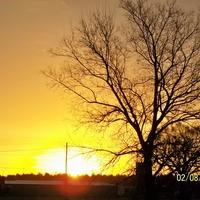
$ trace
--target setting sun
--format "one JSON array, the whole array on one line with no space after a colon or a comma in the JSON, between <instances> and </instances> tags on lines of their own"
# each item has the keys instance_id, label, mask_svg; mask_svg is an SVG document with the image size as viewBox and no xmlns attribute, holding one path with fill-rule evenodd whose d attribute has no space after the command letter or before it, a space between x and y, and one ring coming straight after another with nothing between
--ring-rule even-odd
<instances>
[{"instance_id":1,"label":"setting sun","mask_svg":"<svg viewBox=\"0 0 200 200\"><path fill-rule=\"evenodd\" d=\"M80 150L79 152L77 148L70 148L68 151L67 172L69 175L74 176L85 174L91 175L93 173L97 173L100 169L100 167L98 161L97 156L93 156L89 158L87 158ZM66 161L65 148L56 148L48 150L46 152L38 156L36 156L36 164L35 168L38 172L45 173L52 173L50 174L57 173L65 173L66 171Z\"/></svg>"}]
</instances>

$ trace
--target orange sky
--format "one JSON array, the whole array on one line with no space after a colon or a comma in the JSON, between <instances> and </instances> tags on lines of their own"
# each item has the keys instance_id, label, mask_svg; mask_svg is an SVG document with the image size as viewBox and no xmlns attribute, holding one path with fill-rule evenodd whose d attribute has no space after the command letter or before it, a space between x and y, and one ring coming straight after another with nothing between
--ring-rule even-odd
<instances>
[{"instance_id":1,"label":"orange sky","mask_svg":"<svg viewBox=\"0 0 200 200\"><path fill-rule=\"evenodd\" d=\"M66 105L70 103L62 99L58 92L50 90L46 87L46 79L38 73L47 66L59 64L60 60L55 58L51 58L47 50L56 46L65 33L67 34L72 24L74 25L84 12L90 10L105 1L95 0L0 0L0 78L1 82L0 87L0 112L0 175L46 171L51 173L55 171L60 172L64 172L64 161L65 143L68 142L70 146L78 144L93 146L98 139L91 139L81 131L75 134L74 130L72 117ZM177 0L184 6L188 8L194 8L200 5L199 0ZM94 157L90 162L85 172L94 172L100 168L96 163L98 159ZM108 0L110 6L116 6L117 16L118 21L122 15L121 10L117 9L118 0ZM83 160L74 158L70 165L79 165ZM49 169L54 162L61 163L57 169ZM70 156L74 157L74 153L71 148ZM93 164L94 169L90 168Z\"/></svg>"}]
</instances>

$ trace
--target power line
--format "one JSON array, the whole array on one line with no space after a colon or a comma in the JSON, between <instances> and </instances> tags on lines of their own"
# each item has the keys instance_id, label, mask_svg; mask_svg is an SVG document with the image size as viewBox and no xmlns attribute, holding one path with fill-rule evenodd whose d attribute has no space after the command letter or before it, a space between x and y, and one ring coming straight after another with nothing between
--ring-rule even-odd
<instances>
[{"instance_id":1,"label":"power line","mask_svg":"<svg viewBox=\"0 0 200 200\"><path fill-rule=\"evenodd\" d=\"M57 146L55 147L41 148L27 149L19 149L5 150L0 150L0 153L4 153L15 152L19 152L34 151L45 150L49 150L55 148L60 148L64 146Z\"/></svg>"},{"instance_id":2,"label":"power line","mask_svg":"<svg viewBox=\"0 0 200 200\"><path fill-rule=\"evenodd\" d=\"M0 136L14 137L21 138L33 139L38 140L36 139L41 140L46 140L44 141L49 140L54 141L56 140L52 138L52 139L45 137L46 138L37 137L25 136L19 135L15 135L5 134L1 133Z\"/></svg>"}]
</instances>

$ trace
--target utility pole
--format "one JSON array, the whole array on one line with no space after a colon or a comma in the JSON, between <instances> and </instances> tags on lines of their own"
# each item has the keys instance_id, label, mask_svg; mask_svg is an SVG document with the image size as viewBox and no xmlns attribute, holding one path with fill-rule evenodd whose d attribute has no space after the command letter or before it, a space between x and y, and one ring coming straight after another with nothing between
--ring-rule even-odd
<instances>
[{"instance_id":1,"label":"utility pole","mask_svg":"<svg viewBox=\"0 0 200 200\"><path fill-rule=\"evenodd\" d=\"M65 172L67 176L68 174L68 143L66 143L66 151L65 164Z\"/></svg>"}]
</instances>

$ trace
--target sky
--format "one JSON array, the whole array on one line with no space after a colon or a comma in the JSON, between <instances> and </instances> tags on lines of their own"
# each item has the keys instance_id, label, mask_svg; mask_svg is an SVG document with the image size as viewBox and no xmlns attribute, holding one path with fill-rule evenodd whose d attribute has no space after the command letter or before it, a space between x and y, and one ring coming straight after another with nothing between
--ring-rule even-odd
<instances>
[{"instance_id":1,"label":"sky","mask_svg":"<svg viewBox=\"0 0 200 200\"><path fill-rule=\"evenodd\" d=\"M69 33L71 27L74 26L84 13L90 11L99 5L104 5L106 1L94 0L0 0L0 106L0 175L14 174L19 173L30 173L45 172L54 173L65 172L65 146L68 142L68 172L72 174L90 173L94 173L100 170L99 158L94 156L89 160L84 159L80 154L79 149L71 147L75 145L82 145L89 146L94 145L98 138L92 137L92 141L88 136L84 134L84 129L77 132L73 121L74 119L69 109L70 103L60 95L58 91L51 90L46 86L47 80L39 72L49 66L55 66L63 61L59 58L51 57L48 50L57 46L62 37ZM177 0L179 4L186 8L192 9L200 6L199 0ZM118 7L118 0L109 0L109 5L116 8L116 19L120 20L122 16L122 11ZM82 171L78 166L82 165Z\"/></svg>"}]
</instances>

